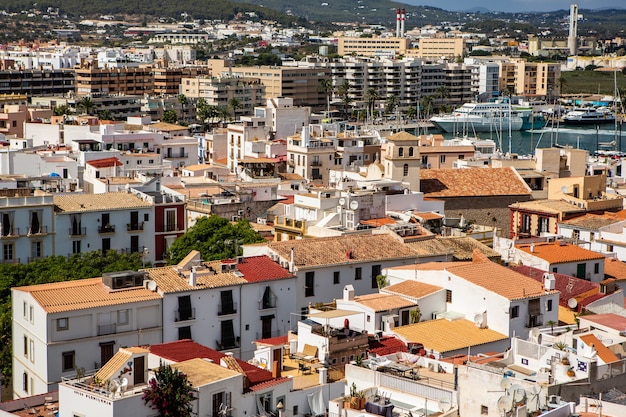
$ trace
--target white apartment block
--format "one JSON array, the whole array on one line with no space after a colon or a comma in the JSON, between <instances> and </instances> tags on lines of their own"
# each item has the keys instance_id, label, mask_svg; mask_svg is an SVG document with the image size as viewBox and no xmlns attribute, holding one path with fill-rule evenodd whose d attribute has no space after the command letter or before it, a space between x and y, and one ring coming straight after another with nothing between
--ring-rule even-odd
<instances>
[{"instance_id":1,"label":"white apartment block","mask_svg":"<svg viewBox=\"0 0 626 417\"><path fill-rule=\"evenodd\" d=\"M12 288L13 327L13 394L15 399L55 391L62 377L73 377L79 372L92 371L111 359L119 347L136 345L161 343L161 296L143 287L144 274L130 271L119 273L105 274L104 278L97 278Z\"/></svg>"}]
</instances>

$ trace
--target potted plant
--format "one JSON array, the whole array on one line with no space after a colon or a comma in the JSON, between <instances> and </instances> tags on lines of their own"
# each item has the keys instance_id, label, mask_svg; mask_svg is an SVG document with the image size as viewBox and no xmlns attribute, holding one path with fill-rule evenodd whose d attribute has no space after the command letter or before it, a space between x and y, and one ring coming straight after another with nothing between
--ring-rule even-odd
<instances>
[{"instance_id":1,"label":"potted plant","mask_svg":"<svg viewBox=\"0 0 626 417\"><path fill-rule=\"evenodd\" d=\"M567 371L567 376L570 377L575 377L575 375L576 375L574 370L573 367L570 367Z\"/></svg>"}]
</instances>

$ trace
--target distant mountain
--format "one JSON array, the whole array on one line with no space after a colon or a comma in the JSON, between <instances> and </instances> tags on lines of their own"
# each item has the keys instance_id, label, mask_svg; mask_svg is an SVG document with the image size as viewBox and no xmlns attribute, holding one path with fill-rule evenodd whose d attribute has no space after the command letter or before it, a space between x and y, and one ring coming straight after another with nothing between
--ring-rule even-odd
<instances>
[{"instance_id":1,"label":"distant mountain","mask_svg":"<svg viewBox=\"0 0 626 417\"><path fill-rule=\"evenodd\" d=\"M475 7L470 9L464 10L464 12L469 13L481 13L481 14L485 13L489 13L493 12L489 9L482 7Z\"/></svg>"}]
</instances>

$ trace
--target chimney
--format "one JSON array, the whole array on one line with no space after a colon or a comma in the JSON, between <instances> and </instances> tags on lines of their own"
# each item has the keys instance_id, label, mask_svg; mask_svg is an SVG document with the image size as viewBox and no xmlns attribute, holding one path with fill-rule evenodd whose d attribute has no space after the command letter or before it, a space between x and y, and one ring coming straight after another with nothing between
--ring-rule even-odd
<instances>
[{"instance_id":1,"label":"chimney","mask_svg":"<svg viewBox=\"0 0 626 417\"><path fill-rule=\"evenodd\" d=\"M353 301L354 299L354 287L350 284L349 284L344 287L343 301Z\"/></svg>"},{"instance_id":2,"label":"chimney","mask_svg":"<svg viewBox=\"0 0 626 417\"><path fill-rule=\"evenodd\" d=\"M535 245L536 244L532 243L530 245L530 252L533 253L535 252Z\"/></svg>"},{"instance_id":3,"label":"chimney","mask_svg":"<svg viewBox=\"0 0 626 417\"><path fill-rule=\"evenodd\" d=\"M405 10L403 7L401 10L401 19L400 36L398 37L404 37L405 27L405 21L406 17Z\"/></svg>"},{"instance_id":4,"label":"chimney","mask_svg":"<svg viewBox=\"0 0 626 417\"><path fill-rule=\"evenodd\" d=\"M320 385L326 384L328 382L327 379L327 368L323 367L322 368L318 368L319 382Z\"/></svg>"},{"instance_id":5,"label":"chimney","mask_svg":"<svg viewBox=\"0 0 626 417\"><path fill-rule=\"evenodd\" d=\"M197 267L193 266L190 272L189 279L189 284L191 287L195 287L196 286L197 278L196 268Z\"/></svg>"},{"instance_id":6,"label":"chimney","mask_svg":"<svg viewBox=\"0 0 626 417\"><path fill-rule=\"evenodd\" d=\"M401 22L400 24L401 16L401 12L399 8L397 9L396 10L396 37L400 37L400 28Z\"/></svg>"},{"instance_id":7,"label":"chimney","mask_svg":"<svg viewBox=\"0 0 626 417\"><path fill-rule=\"evenodd\" d=\"M293 273L295 268L295 260L294 247L292 247L290 253L289 272Z\"/></svg>"}]
</instances>

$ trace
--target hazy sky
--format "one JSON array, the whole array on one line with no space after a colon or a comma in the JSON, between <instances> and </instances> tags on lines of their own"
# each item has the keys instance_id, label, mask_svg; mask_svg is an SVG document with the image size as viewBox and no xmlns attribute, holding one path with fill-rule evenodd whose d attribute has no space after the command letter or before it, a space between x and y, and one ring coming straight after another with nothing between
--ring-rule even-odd
<instances>
[{"instance_id":1,"label":"hazy sky","mask_svg":"<svg viewBox=\"0 0 626 417\"><path fill-rule=\"evenodd\" d=\"M472 9L474 7L483 7L493 11L515 12L522 11L551 11L568 9L572 3L577 3L580 9L591 9L614 8L626 9L626 0L580 0L578 1L562 0L460 0L403 0L406 4L432 6L451 11Z\"/></svg>"}]
</instances>

